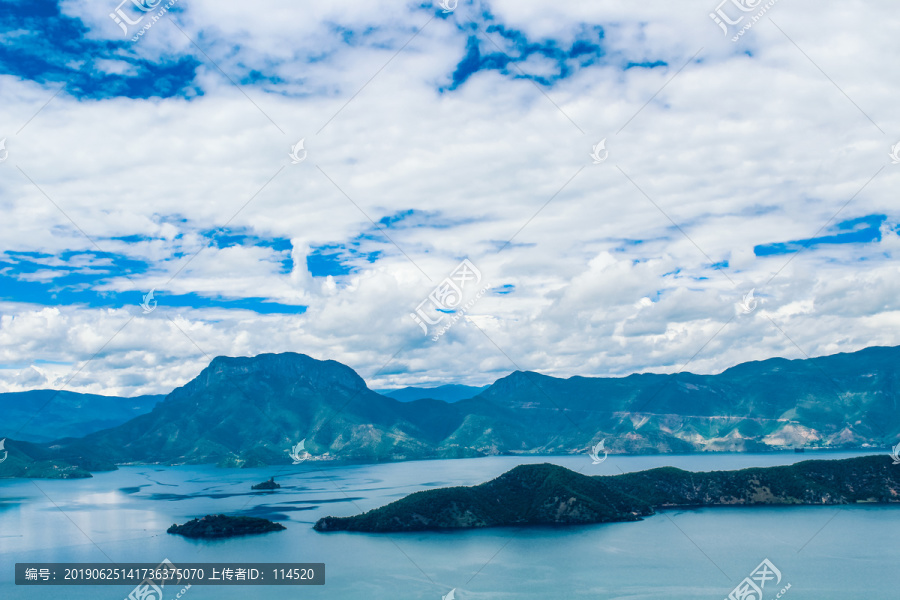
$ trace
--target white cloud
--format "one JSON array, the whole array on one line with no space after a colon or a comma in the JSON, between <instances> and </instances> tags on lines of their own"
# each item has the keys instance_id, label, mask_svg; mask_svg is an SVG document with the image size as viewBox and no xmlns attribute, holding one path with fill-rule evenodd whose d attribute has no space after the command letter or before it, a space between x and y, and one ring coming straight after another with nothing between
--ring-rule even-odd
<instances>
[{"instance_id":1,"label":"white cloud","mask_svg":"<svg viewBox=\"0 0 900 600\"><path fill-rule=\"evenodd\" d=\"M256 70L273 80L242 85L251 102L169 22L158 23L122 55L162 60L195 55L202 97L80 100L61 93L9 144L10 159L2 165L3 251L60 253L96 250L70 220L103 249L149 262L149 272L107 282L108 291L157 290L158 310L145 317L137 307L36 306L8 294L0 324L1 361L22 366L46 359L83 367L68 388L103 393L165 392L194 376L210 357L293 350L348 363L378 387L423 382L485 383L518 367L564 376L676 370L718 371L741 361L778 355L794 358L900 342L892 332L898 315L896 171L886 154L900 132L894 104L900 84L883 74L895 41L885 33L894 15L879 15L886 25L872 30L870 9L855 1L828 8L806 2L779 3L735 45L708 18L713 4L657 5L616 2L573 6L503 1L489 5L498 22L566 48L590 25L604 26L606 58L545 90L493 70L476 73L457 90L441 92L465 51L467 34L454 23L478 12L466 4L446 21L397 3L344 3L249 10L246 6L192 1L174 18L211 59L236 81ZM408 314L463 257L470 257L493 285L515 284L515 293L485 296L472 310L473 323L460 322L436 344L423 336ZM813 237L827 224L871 214L888 214L880 244L820 246L796 256L755 257L754 246ZM304 315L260 315L244 310L166 308L166 295L191 293L309 305ZM363 253L381 252L373 264L360 259L352 276L312 278L305 265L311 247L355 241ZM231 230L292 240L293 271L282 274L275 251L262 245L206 249L166 284L207 241L199 234L227 225ZM21 126L58 88L3 75L0 96L13 127ZM107 7L67 1L64 11L83 19L96 39L121 39ZM442 227L391 227L388 241L370 223L411 209L433 217ZM6 389L23 389L38 380L28 368L0 371ZM734 317L734 305L752 287L761 301L756 313ZM610 159L591 165L590 147L606 136ZM303 137L309 158L293 166L286 154ZM658 60L669 67L621 69L625 63ZM66 381L65 368L54 367L45 384ZM114 74L121 61L94 61L95 66ZM109 239L123 236L147 236L137 244ZM764 315L769 315L803 351L798 350ZM15 168L32 177L58 209ZM426 21L427 25L399 54L395 54ZM702 47L697 59L672 77Z\"/></svg>"}]
</instances>

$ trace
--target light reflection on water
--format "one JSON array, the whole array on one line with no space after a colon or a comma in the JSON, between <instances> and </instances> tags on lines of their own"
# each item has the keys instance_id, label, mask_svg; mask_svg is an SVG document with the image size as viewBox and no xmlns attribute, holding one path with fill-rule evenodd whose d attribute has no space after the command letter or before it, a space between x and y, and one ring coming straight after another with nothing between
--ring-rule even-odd
<instances>
[{"instance_id":1,"label":"light reflection on water","mask_svg":"<svg viewBox=\"0 0 900 600\"><path fill-rule=\"evenodd\" d=\"M226 470L213 467L126 467L85 480L0 481L0 598L125 598L130 587L22 588L11 584L14 562L158 562L167 557L173 561L326 562L325 587L284 588L192 586L185 598L368 598L439 598L455 586L458 598L614 598L721 599L766 556L776 564L792 587L785 598L896 597L895 538L900 529L900 506L723 508L670 511L639 522L565 528L499 529L460 532L377 535L314 532L310 527L320 516L357 514L422 489L482 483L522 463L551 462L593 475L610 475L668 465L695 471L721 470L792 463L813 458L844 458L861 453L615 456L596 466L585 456L551 457L498 457L353 466L306 463L288 468ZM170 524L211 513L244 514L283 522L288 530L261 536L215 541L190 540L164 533ZM273 492L250 492L250 486L275 475L282 488Z\"/></svg>"}]
</instances>

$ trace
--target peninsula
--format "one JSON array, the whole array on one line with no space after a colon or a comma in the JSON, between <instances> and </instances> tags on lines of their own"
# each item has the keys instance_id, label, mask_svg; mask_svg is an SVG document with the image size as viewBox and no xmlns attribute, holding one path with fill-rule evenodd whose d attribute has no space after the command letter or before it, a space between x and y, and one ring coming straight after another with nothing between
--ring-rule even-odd
<instances>
[{"instance_id":1,"label":"peninsula","mask_svg":"<svg viewBox=\"0 0 900 600\"><path fill-rule=\"evenodd\" d=\"M313 526L316 531L356 531L373 533L481 528L503 526L588 524L639 520L661 509L679 507L783 505L841 505L859 503L900 503L900 470L886 454L840 460L812 460L786 466L695 473L669 467L612 476L589 476L549 463L521 465L493 480L476 486L444 488L418 492L382 507L351 517L323 517Z\"/></svg>"}]
</instances>

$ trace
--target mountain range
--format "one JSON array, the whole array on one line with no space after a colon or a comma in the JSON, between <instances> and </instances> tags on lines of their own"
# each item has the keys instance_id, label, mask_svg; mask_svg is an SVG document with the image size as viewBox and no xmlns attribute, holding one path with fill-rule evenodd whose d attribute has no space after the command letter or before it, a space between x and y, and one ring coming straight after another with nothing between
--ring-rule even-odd
<instances>
[{"instance_id":1,"label":"mountain range","mask_svg":"<svg viewBox=\"0 0 900 600\"><path fill-rule=\"evenodd\" d=\"M418 459L471 457L502 454L577 454L603 440L608 453L634 453L784 450L794 448L886 448L900 434L900 347L872 347L857 352L800 360L776 358L740 364L717 375L678 374L637 374L619 378L577 376L564 379L523 371L512 372L472 398L451 403L430 399L401 402L372 391L358 374L345 364L295 353L265 354L253 357L216 357L195 379L169 393L153 410L114 427L45 444L30 444L13 438L5 441L10 460L0 463L0 476L81 476L86 471L132 463L190 464L215 463L224 466L247 467L290 463L289 448L305 439L306 459L366 462Z\"/></svg>"},{"instance_id":2,"label":"mountain range","mask_svg":"<svg viewBox=\"0 0 900 600\"><path fill-rule=\"evenodd\" d=\"M0 393L0 413L3 425L0 435L14 435L17 439L34 442L48 442L65 437L80 436L121 424L139 415L149 413L157 403L163 399L165 395L147 395L132 397L121 397L79 393L65 390L44 389L19 392Z\"/></svg>"}]
</instances>

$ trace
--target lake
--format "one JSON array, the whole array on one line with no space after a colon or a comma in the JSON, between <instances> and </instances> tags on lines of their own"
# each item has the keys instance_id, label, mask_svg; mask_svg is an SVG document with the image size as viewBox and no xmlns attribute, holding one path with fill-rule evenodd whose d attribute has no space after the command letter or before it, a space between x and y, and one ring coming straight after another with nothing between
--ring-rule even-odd
<instances>
[{"instance_id":1,"label":"lake","mask_svg":"<svg viewBox=\"0 0 900 600\"><path fill-rule=\"evenodd\" d=\"M790 583L784 599L898 598L897 538L900 533L900 506L716 508L666 511L639 522L570 527L397 534L317 533L310 528L319 517L354 515L420 490L485 482L522 463L550 462L592 475L612 475L669 465L697 472L789 464L813 458L840 459L866 453L810 453L613 456L596 466L585 456L547 457L497 457L346 466L311 461L289 467L238 470L209 467L125 467L84 480L3 480L0 484L0 599L125 599L133 586L22 587L13 584L13 565L17 562L184 562L314 562L326 564L326 585L301 587L193 586L181 596L186 600L254 598L364 599L373 600L408 598L439 600L454 587L457 599L611 599L722 600L766 558L782 572L781 584L768 583L763 598L769 600ZM288 530L258 536L216 541L196 541L164 533L170 525L214 512L266 517L284 524ZM250 485L266 480L272 474L283 487L273 493L251 492ZM166 600L180 591L168 586Z\"/></svg>"}]
</instances>

